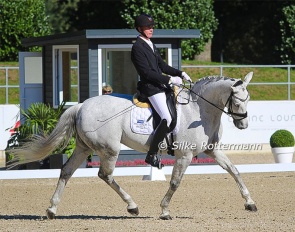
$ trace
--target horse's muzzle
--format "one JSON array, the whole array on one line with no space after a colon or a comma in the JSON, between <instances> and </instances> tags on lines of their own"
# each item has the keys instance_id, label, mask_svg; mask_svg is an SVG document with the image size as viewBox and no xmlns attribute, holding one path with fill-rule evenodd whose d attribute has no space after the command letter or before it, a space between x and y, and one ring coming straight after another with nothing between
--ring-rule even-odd
<instances>
[{"instance_id":1,"label":"horse's muzzle","mask_svg":"<svg viewBox=\"0 0 295 232\"><path fill-rule=\"evenodd\" d=\"M234 118L233 122L236 128L237 127L239 129L246 129L248 126L248 120L247 119L239 120L235 120Z\"/></svg>"}]
</instances>

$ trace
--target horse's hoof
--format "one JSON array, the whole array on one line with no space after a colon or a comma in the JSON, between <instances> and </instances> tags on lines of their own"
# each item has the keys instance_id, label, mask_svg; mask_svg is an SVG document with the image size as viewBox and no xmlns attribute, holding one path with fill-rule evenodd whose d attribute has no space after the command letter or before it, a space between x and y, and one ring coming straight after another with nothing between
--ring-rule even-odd
<instances>
[{"instance_id":1,"label":"horse's hoof","mask_svg":"<svg viewBox=\"0 0 295 232\"><path fill-rule=\"evenodd\" d=\"M252 211L252 212L256 212L257 210L257 208L255 204L245 204L245 210Z\"/></svg>"},{"instance_id":2,"label":"horse's hoof","mask_svg":"<svg viewBox=\"0 0 295 232\"><path fill-rule=\"evenodd\" d=\"M159 218L163 220L172 220L172 217L169 215L160 215L160 217Z\"/></svg>"},{"instance_id":3,"label":"horse's hoof","mask_svg":"<svg viewBox=\"0 0 295 232\"><path fill-rule=\"evenodd\" d=\"M48 209L46 210L47 218L50 219L54 219L55 215L53 212Z\"/></svg>"},{"instance_id":4,"label":"horse's hoof","mask_svg":"<svg viewBox=\"0 0 295 232\"><path fill-rule=\"evenodd\" d=\"M139 211L138 207L131 209L127 209L127 210L130 214L135 216L139 215Z\"/></svg>"}]
</instances>

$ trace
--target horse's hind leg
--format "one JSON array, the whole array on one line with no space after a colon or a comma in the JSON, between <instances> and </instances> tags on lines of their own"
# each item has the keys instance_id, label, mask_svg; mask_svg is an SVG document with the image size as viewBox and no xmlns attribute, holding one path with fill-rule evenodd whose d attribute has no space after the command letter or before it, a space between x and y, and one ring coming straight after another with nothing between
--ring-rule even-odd
<instances>
[{"instance_id":1,"label":"horse's hind leg","mask_svg":"<svg viewBox=\"0 0 295 232\"><path fill-rule=\"evenodd\" d=\"M100 157L100 166L98 174L98 176L108 184L112 189L116 191L118 195L122 198L122 200L128 204L127 209L128 212L133 215L138 215L139 211L136 203L132 200L131 196L124 191L115 181L113 177L113 172L115 167L116 159L117 161L117 156L109 156L107 157L104 153L103 157Z\"/></svg>"},{"instance_id":2,"label":"horse's hind leg","mask_svg":"<svg viewBox=\"0 0 295 232\"><path fill-rule=\"evenodd\" d=\"M47 210L46 212L49 219L53 219L55 216L57 211L57 207L61 199L61 196L68 181L73 174L79 166L86 158L90 153L91 151L86 147L81 147L77 142L76 147L72 155L63 167L62 166L60 177L55 191L50 201L51 205Z\"/></svg>"},{"instance_id":3,"label":"horse's hind leg","mask_svg":"<svg viewBox=\"0 0 295 232\"><path fill-rule=\"evenodd\" d=\"M241 177L239 172L236 167L235 167L224 153L219 150L214 150L212 151L206 151L205 153L216 160L216 162L232 176L236 182L242 196L246 201L245 205L245 209L251 211L257 211L257 208L254 201L252 199L248 190Z\"/></svg>"}]
</instances>

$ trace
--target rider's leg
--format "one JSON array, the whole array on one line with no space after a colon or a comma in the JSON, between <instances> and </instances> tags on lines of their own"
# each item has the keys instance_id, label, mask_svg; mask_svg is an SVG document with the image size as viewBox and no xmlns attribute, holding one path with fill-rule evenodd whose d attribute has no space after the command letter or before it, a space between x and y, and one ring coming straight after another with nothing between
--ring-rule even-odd
<instances>
[{"instance_id":1,"label":"rider's leg","mask_svg":"<svg viewBox=\"0 0 295 232\"><path fill-rule=\"evenodd\" d=\"M149 97L148 98L150 102L154 108L161 118L162 120L165 119L166 119L167 123L167 127L169 127L172 121L172 119L169 110L167 106L166 99L166 95L163 91L163 93L159 93Z\"/></svg>"},{"instance_id":2,"label":"rider's leg","mask_svg":"<svg viewBox=\"0 0 295 232\"><path fill-rule=\"evenodd\" d=\"M169 129L172 119L166 103L166 97L165 93L160 93L149 97L150 104L151 103L161 118L161 122L160 123L155 130L154 133L150 146L150 148L146 157L145 161L153 166L161 168L162 166L157 156L157 153L159 149L159 143L162 142Z\"/></svg>"}]
</instances>

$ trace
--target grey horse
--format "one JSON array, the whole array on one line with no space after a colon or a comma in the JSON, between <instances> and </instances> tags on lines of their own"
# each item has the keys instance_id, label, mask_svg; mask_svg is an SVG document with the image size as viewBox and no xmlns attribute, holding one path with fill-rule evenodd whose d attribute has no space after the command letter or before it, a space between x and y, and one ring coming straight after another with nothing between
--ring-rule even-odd
<instances>
[{"instance_id":1,"label":"grey horse","mask_svg":"<svg viewBox=\"0 0 295 232\"><path fill-rule=\"evenodd\" d=\"M68 108L61 117L56 127L48 137L36 136L19 149L14 149L14 157L10 166L41 160L50 155L56 147L64 142L66 144L72 136L76 135L76 147L71 157L62 168L56 189L50 201L51 205L47 210L47 216L50 220L55 217L62 194L68 181L75 171L90 153L95 152L100 158L101 164L97 175L108 184L127 204L127 211L134 216L139 214L138 207L129 194L124 191L115 181L113 177L115 166L121 147L121 143L135 150L142 152L147 152L151 135L135 134L130 128L130 109L135 106L129 99L108 95L104 95L88 99L84 102ZM200 79L189 88L185 88L179 92L178 98L183 104L177 105L180 113L180 124L178 133L174 137L174 142L189 144L192 146L179 146L174 150L175 160L169 188L160 205L162 209L160 218L165 220L172 219L168 207L172 197L179 186L182 178L193 157L203 152L212 158L235 179L242 196L245 200L245 210L256 211L256 206L238 171L221 149L215 149L216 146L212 146L220 141L222 133L221 116L228 108L226 113L232 116L234 125L241 130L248 127L247 110L247 104L250 98L249 94L246 88L253 75L252 71L245 76L244 80L218 76L211 76Z\"/></svg>"}]
</instances>

